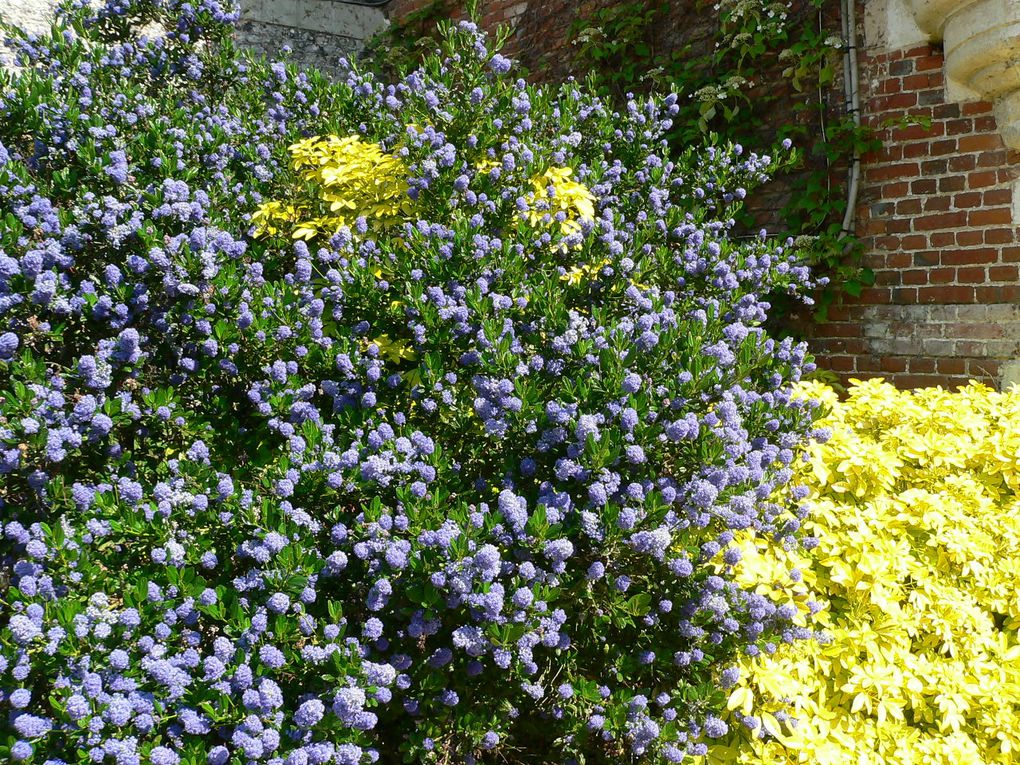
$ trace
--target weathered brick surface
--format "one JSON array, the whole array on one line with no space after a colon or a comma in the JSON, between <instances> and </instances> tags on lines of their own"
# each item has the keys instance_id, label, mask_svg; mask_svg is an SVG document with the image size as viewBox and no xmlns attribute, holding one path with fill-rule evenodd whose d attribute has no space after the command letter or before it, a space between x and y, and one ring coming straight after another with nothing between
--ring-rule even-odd
<instances>
[{"instance_id":1,"label":"weathered brick surface","mask_svg":"<svg viewBox=\"0 0 1020 765\"><path fill-rule=\"evenodd\" d=\"M1014 187L1020 176L1020 154L1007 151L998 134L990 103L955 104L946 100L939 49L928 45L860 58L865 119L883 141L882 149L866 157L856 222L866 244L868 265L876 271L875 285L856 298L844 295L831 310L829 323L808 328L822 364L845 377L888 376L902 386L962 384L971 378L996 384L1003 365L1020 356L1020 287L1017 266L1020 256L1020 243L1014 209Z\"/></svg>"}]
</instances>

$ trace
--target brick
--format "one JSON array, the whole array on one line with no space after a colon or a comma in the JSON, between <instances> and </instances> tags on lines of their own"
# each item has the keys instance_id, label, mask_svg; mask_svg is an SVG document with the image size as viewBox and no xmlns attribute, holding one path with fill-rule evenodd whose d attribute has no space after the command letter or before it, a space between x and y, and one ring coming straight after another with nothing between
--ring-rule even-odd
<instances>
[{"instance_id":1,"label":"brick","mask_svg":"<svg viewBox=\"0 0 1020 765\"><path fill-rule=\"evenodd\" d=\"M938 265L940 261L938 251L932 251L920 251L913 253L912 264L919 267L924 267Z\"/></svg>"},{"instance_id":2,"label":"brick","mask_svg":"<svg viewBox=\"0 0 1020 765\"><path fill-rule=\"evenodd\" d=\"M914 64L912 60L902 60L894 62L889 65L888 71L891 76L898 77L911 74L913 72Z\"/></svg>"},{"instance_id":3,"label":"brick","mask_svg":"<svg viewBox=\"0 0 1020 765\"><path fill-rule=\"evenodd\" d=\"M973 120L964 118L949 120L944 123L946 135L958 135L972 133L974 128Z\"/></svg>"},{"instance_id":4,"label":"brick","mask_svg":"<svg viewBox=\"0 0 1020 765\"><path fill-rule=\"evenodd\" d=\"M918 344L915 338L907 337L893 337L891 338L873 338L870 345L870 351L876 354L883 355L906 356L917 352Z\"/></svg>"},{"instance_id":5,"label":"brick","mask_svg":"<svg viewBox=\"0 0 1020 765\"><path fill-rule=\"evenodd\" d=\"M854 370L854 358L850 356L837 356L834 355L826 357L823 361L825 367L833 371L840 372L849 372Z\"/></svg>"},{"instance_id":6,"label":"brick","mask_svg":"<svg viewBox=\"0 0 1020 765\"><path fill-rule=\"evenodd\" d=\"M928 281L932 284L948 284L954 282L956 275L956 269L952 268L933 268L928 270Z\"/></svg>"},{"instance_id":7,"label":"brick","mask_svg":"<svg viewBox=\"0 0 1020 765\"><path fill-rule=\"evenodd\" d=\"M953 228L967 225L968 213L961 211L956 212L947 212L930 215L921 216L913 220L914 231Z\"/></svg>"},{"instance_id":8,"label":"brick","mask_svg":"<svg viewBox=\"0 0 1020 765\"><path fill-rule=\"evenodd\" d=\"M1000 258L1003 263L1020 263L1020 247L1004 247L1001 251Z\"/></svg>"},{"instance_id":9,"label":"brick","mask_svg":"<svg viewBox=\"0 0 1020 765\"><path fill-rule=\"evenodd\" d=\"M931 150L931 145L923 142L908 144L904 146L893 159L912 159L924 156L928 156L932 154Z\"/></svg>"},{"instance_id":10,"label":"brick","mask_svg":"<svg viewBox=\"0 0 1020 765\"><path fill-rule=\"evenodd\" d=\"M935 46L928 43L924 43L913 48L903 51L901 57L906 59L915 58L921 58L933 56L941 58L941 51Z\"/></svg>"},{"instance_id":11,"label":"brick","mask_svg":"<svg viewBox=\"0 0 1020 765\"><path fill-rule=\"evenodd\" d=\"M917 93L903 91L895 94L868 99L866 106L868 112L873 114L883 112L905 110L917 104ZM892 136L896 139L895 130Z\"/></svg>"},{"instance_id":12,"label":"brick","mask_svg":"<svg viewBox=\"0 0 1020 765\"><path fill-rule=\"evenodd\" d=\"M1007 152L1004 150L987 151L977 155L977 167L981 168L992 167L996 168L1001 167L1007 163ZM950 164L952 167L952 160Z\"/></svg>"},{"instance_id":13,"label":"brick","mask_svg":"<svg viewBox=\"0 0 1020 765\"><path fill-rule=\"evenodd\" d=\"M906 358L900 357L883 357L880 362L880 370L884 372L899 373L905 372L907 368L907 362Z\"/></svg>"},{"instance_id":14,"label":"brick","mask_svg":"<svg viewBox=\"0 0 1020 765\"><path fill-rule=\"evenodd\" d=\"M917 195L926 195L936 193L937 189L937 181L932 178L924 178L922 179L911 182L911 193Z\"/></svg>"},{"instance_id":15,"label":"brick","mask_svg":"<svg viewBox=\"0 0 1020 765\"><path fill-rule=\"evenodd\" d=\"M863 337L863 326L859 323L827 323L824 328L825 334L829 337L838 338Z\"/></svg>"},{"instance_id":16,"label":"brick","mask_svg":"<svg viewBox=\"0 0 1020 765\"><path fill-rule=\"evenodd\" d=\"M869 304L882 304L889 303L892 297L890 289L886 288L871 287L863 289L858 299L860 303Z\"/></svg>"},{"instance_id":17,"label":"brick","mask_svg":"<svg viewBox=\"0 0 1020 765\"><path fill-rule=\"evenodd\" d=\"M861 356L856 359L857 371L875 373L880 371L880 358L871 355L866 356Z\"/></svg>"},{"instance_id":18,"label":"brick","mask_svg":"<svg viewBox=\"0 0 1020 765\"><path fill-rule=\"evenodd\" d=\"M997 340L990 340L986 342L986 356L997 359L1006 359L1014 357L1020 352L1020 341L1014 338L1008 338Z\"/></svg>"},{"instance_id":19,"label":"brick","mask_svg":"<svg viewBox=\"0 0 1020 765\"><path fill-rule=\"evenodd\" d=\"M888 183L882 186L882 198L896 198L904 196L908 193L909 187L909 183L900 181L902 182Z\"/></svg>"},{"instance_id":20,"label":"brick","mask_svg":"<svg viewBox=\"0 0 1020 765\"><path fill-rule=\"evenodd\" d=\"M941 247L950 246L954 244L956 236L955 232L941 231L933 232L930 236L930 242L932 247Z\"/></svg>"},{"instance_id":21,"label":"brick","mask_svg":"<svg viewBox=\"0 0 1020 765\"><path fill-rule=\"evenodd\" d=\"M888 144L875 151L866 153L862 156L862 161L865 165L877 163L888 163L897 162L901 160L903 156L903 146L896 144Z\"/></svg>"},{"instance_id":22,"label":"brick","mask_svg":"<svg viewBox=\"0 0 1020 765\"><path fill-rule=\"evenodd\" d=\"M950 158L948 163L948 167L951 172L967 172L976 168L978 160L976 155L957 155Z\"/></svg>"},{"instance_id":23,"label":"brick","mask_svg":"<svg viewBox=\"0 0 1020 765\"><path fill-rule=\"evenodd\" d=\"M924 269L913 269L901 271L901 280L903 285L913 286L924 285L928 284L928 271Z\"/></svg>"},{"instance_id":24,"label":"brick","mask_svg":"<svg viewBox=\"0 0 1020 765\"><path fill-rule=\"evenodd\" d=\"M983 202L986 206L1001 205L1011 205L1013 197L1012 190L1007 187L1002 189L994 189L983 192Z\"/></svg>"},{"instance_id":25,"label":"brick","mask_svg":"<svg viewBox=\"0 0 1020 765\"><path fill-rule=\"evenodd\" d=\"M891 131L890 136L892 140L902 142L927 138L940 137L946 134L947 130L947 123L939 122L934 122L927 126L920 124L915 124L900 128L896 128ZM910 95L916 100L915 94Z\"/></svg>"},{"instance_id":26,"label":"brick","mask_svg":"<svg viewBox=\"0 0 1020 765\"><path fill-rule=\"evenodd\" d=\"M911 357L909 360L909 371L912 373L924 373L928 374L935 373L936 369L936 359L930 358Z\"/></svg>"},{"instance_id":27,"label":"brick","mask_svg":"<svg viewBox=\"0 0 1020 765\"><path fill-rule=\"evenodd\" d=\"M926 199L923 206L925 212L933 212L946 211L950 209L951 203L952 200L947 196L931 196Z\"/></svg>"},{"instance_id":28,"label":"brick","mask_svg":"<svg viewBox=\"0 0 1020 765\"><path fill-rule=\"evenodd\" d=\"M950 154L955 154L957 151L957 139L944 139L946 140L935 141L928 143L915 144L926 148L927 152L930 156L934 156Z\"/></svg>"},{"instance_id":29,"label":"brick","mask_svg":"<svg viewBox=\"0 0 1020 765\"><path fill-rule=\"evenodd\" d=\"M928 55L915 61L915 69L918 71L922 71L937 70L942 68L944 64L944 57L940 54L936 55Z\"/></svg>"},{"instance_id":30,"label":"brick","mask_svg":"<svg viewBox=\"0 0 1020 765\"><path fill-rule=\"evenodd\" d=\"M928 242L928 238L923 234L910 234L912 235L902 237L900 246L905 250L917 250L925 248Z\"/></svg>"},{"instance_id":31,"label":"brick","mask_svg":"<svg viewBox=\"0 0 1020 765\"><path fill-rule=\"evenodd\" d=\"M1012 303L1020 300L1020 285L1014 284L1004 285L980 286L976 288L976 296L978 301L986 304L997 303Z\"/></svg>"},{"instance_id":32,"label":"brick","mask_svg":"<svg viewBox=\"0 0 1020 765\"><path fill-rule=\"evenodd\" d=\"M926 72L904 76L901 82L902 88L914 91L924 90L929 87L931 80L931 74Z\"/></svg>"},{"instance_id":33,"label":"brick","mask_svg":"<svg viewBox=\"0 0 1020 765\"><path fill-rule=\"evenodd\" d=\"M957 208L965 208L976 207L982 204L982 192L971 191L966 193L956 194L953 198L953 206Z\"/></svg>"},{"instance_id":34,"label":"brick","mask_svg":"<svg viewBox=\"0 0 1020 765\"><path fill-rule=\"evenodd\" d=\"M914 198L899 201L895 205L895 213L898 215L914 215L919 214L922 210L922 204L920 199Z\"/></svg>"},{"instance_id":35,"label":"brick","mask_svg":"<svg viewBox=\"0 0 1020 765\"><path fill-rule=\"evenodd\" d=\"M919 289L911 287L901 287L892 289L891 299L893 303L897 305L912 305L917 303Z\"/></svg>"},{"instance_id":36,"label":"brick","mask_svg":"<svg viewBox=\"0 0 1020 765\"><path fill-rule=\"evenodd\" d=\"M971 135L961 137L958 142L958 149L960 153L992 151L1004 149L1004 145L1000 136L996 133L984 133L986 134Z\"/></svg>"},{"instance_id":37,"label":"brick","mask_svg":"<svg viewBox=\"0 0 1020 765\"><path fill-rule=\"evenodd\" d=\"M977 358L979 359L968 359L967 368L967 374L980 380L991 378L993 380L998 377L1001 362L993 359Z\"/></svg>"},{"instance_id":38,"label":"brick","mask_svg":"<svg viewBox=\"0 0 1020 765\"><path fill-rule=\"evenodd\" d=\"M982 340L961 340L956 342L954 350L955 355L960 356L984 356L986 352L986 342Z\"/></svg>"},{"instance_id":39,"label":"brick","mask_svg":"<svg viewBox=\"0 0 1020 765\"><path fill-rule=\"evenodd\" d=\"M975 288L964 286L943 285L939 286L920 287L917 291L917 300L918 304L935 303L945 304L960 303L973 303L975 298Z\"/></svg>"},{"instance_id":40,"label":"brick","mask_svg":"<svg viewBox=\"0 0 1020 765\"><path fill-rule=\"evenodd\" d=\"M992 109L991 103L986 101L975 101L962 104L962 112L965 116L986 115L990 113Z\"/></svg>"},{"instance_id":41,"label":"brick","mask_svg":"<svg viewBox=\"0 0 1020 765\"><path fill-rule=\"evenodd\" d=\"M901 239L897 236L883 236L876 238L874 243L874 247L876 250L888 252L899 248Z\"/></svg>"},{"instance_id":42,"label":"brick","mask_svg":"<svg viewBox=\"0 0 1020 765\"><path fill-rule=\"evenodd\" d=\"M967 177L967 187L973 189L998 184L998 175L996 171L986 171L971 172Z\"/></svg>"},{"instance_id":43,"label":"brick","mask_svg":"<svg viewBox=\"0 0 1020 765\"><path fill-rule=\"evenodd\" d=\"M943 103L933 108L933 118L942 120L959 118L961 115L960 105L956 103Z\"/></svg>"},{"instance_id":44,"label":"brick","mask_svg":"<svg viewBox=\"0 0 1020 765\"><path fill-rule=\"evenodd\" d=\"M895 381L897 387L905 389L923 388L934 387L945 380L935 375L911 374L898 375Z\"/></svg>"},{"instance_id":45,"label":"brick","mask_svg":"<svg viewBox=\"0 0 1020 765\"><path fill-rule=\"evenodd\" d=\"M1015 281L1020 279L1020 269L1015 265L1005 265L1003 266L993 266L988 269L988 275L989 281Z\"/></svg>"},{"instance_id":46,"label":"brick","mask_svg":"<svg viewBox=\"0 0 1020 765\"><path fill-rule=\"evenodd\" d=\"M984 242L987 244L1009 244L1015 242L1015 236L1013 230L1009 229L1001 229L997 228L988 230L984 232Z\"/></svg>"},{"instance_id":47,"label":"brick","mask_svg":"<svg viewBox=\"0 0 1020 765\"><path fill-rule=\"evenodd\" d=\"M899 92L903 90L902 85L902 80L898 77L890 77L883 80L875 87L873 89L873 94L891 94Z\"/></svg>"},{"instance_id":48,"label":"brick","mask_svg":"<svg viewBox=\"0 0 1020 765\"><path fill-rule=\"evenodd\" d=\"M966 362L964 359L952 358L940 358L936 360L936 370L939 374L948 375L961 375L965 373L966 367Z\"/></svg>"},{"instance_id":49,"label":"brick","mask_svg":"<svg viewBox=\"0 0 1020 765\"><path fill-rule=\"evenodd\" d=\"M983 284L986 280L986 272L984 268L971 266L973 267L958 268L956 272L956 281L961 284Z\"/></svg>"},{"instance_id":50,"label":"brick","mask_svg":"<svg viewBox=\"0 0 1020 765\"><path fill-rule=\"evenodd\" d=\"M921 163L921 171L926 176L932 176L943 175L948 172L948 159L939 159L937 160L931 160Z\"/></svg>"},{"instance_id":51,"label":"brick","mask_svg":"<svg viewBox=\"0 0 1020 765\"><path fill-rule=\"evenodd\" d=\"M995 263L998 259L998 253L995 249L989 248L981 248L979 249L962 249L946 250L941 253L940 258L940 262L944 265L963 265Z\"/></svg>"},{"instance_id":52,"label":"brick","mask_svg":"<svg viewBox=\"0 0 1020 765\"><path fill-rule=\"evenodd\" d=\"M995 339L1003 336L1003 329L1001 325L984 322L977 324L955 324L947 325L946 331L948 335L960 340L983 339Z\"/></svg>"},{"instance_id":53,"label":"brick","mask_svg":"<svg viewBox=\"0 0 1020 765\"><path fill-rule=\"evenodd\" d=\"M901 163L879 167L872 167L866 168L865 174L868 180L873 180L877 181L886 180L892 180L904 177L916 176L920 174L920 168L918 163L915 162L911 163Z\"/></svg>"},{"instance_id":54,"label":"brick","mask_svg":"<svg viewBox=\"0 0 1020 765\"><path fill-rule=\"evenodd\" d=\"M966 178L963 176L951 176L938 179L938 188L941 193L960 191L964 189L966 185Z\"/></svg>"},{"instance_id":55,"label":"brick","mask_svg":"<svg viewBox=\"0 0 1020 765\"><path fill-rule=\"evenodd\" d=\"M961 231L956 233L956 241L959 246L971 246L983 244L983 233L979 231Z\"/></svg>"},{"instance_id":56,"label":"brick","mask_svg":"<svg viewBox=\"0 0 1020 765\"><path fill-rule=\"evenodd\" d=\"M990 114L985 114L975 118L974 122L975 126L975 131L981 131L990 133L997 131L997 124L994 116Z\"/></svg>"},{"instance_id":57,"label":"brick","mask_svg":"<svg viewBox=\"0 0 1020 765\"><path fill-rule=\"evenodd\" d=\"M879 235L888 233L888 220L878 220L868 219L864 221L864 233L868 235Z\"/></svg>"},{"instance_id":58,"label":"brick","mask_svg":"<svg viewBox=\"0 0 1020 765\"><path fill-rule=\"evenodd\" d=\"M985 307L987 312L987 321L1003 323L1015 323L1020 317L1020 305L1012 304L994 304Z\"/></svg>"},{"instance_id":59,"label":"brick","mask_svg":"<svg viewBox=\"0 0 1020 765\"><path fill-rule=\"evenodd\" d=\"M888 269L875 272L875 279L874 283L878 286L899 286L901 282L901 271L893 269Z\"/></svg>"},{"instance_id":60,"label":"brick","mask_svg":"<svg viewBox=\"0 0 1020 765\"><path fill-rule=\"evenodd\" d=\"M1012 223L1012 212L1010 208L998 208L974 210L967 213L967 224L974 227L980 227Z\"/></svg>"}]
</instances>

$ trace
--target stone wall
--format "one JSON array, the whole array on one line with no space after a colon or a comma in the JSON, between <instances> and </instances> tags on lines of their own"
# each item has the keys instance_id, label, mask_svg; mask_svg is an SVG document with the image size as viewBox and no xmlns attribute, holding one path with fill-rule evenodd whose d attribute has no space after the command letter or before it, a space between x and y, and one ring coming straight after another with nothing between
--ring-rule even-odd
<instances>
[{"instance_id":1,"label":"stone wall","mask_svg":"<svg viewBox=\"0 0 1020 765\"><path fill-rule=\"evenodd\" d=\"M44 32L48 28L58 1L54 0L0 0L0 20L36 34ZM4 55L5 49L0 39L0 57ZM7 63L0 58L0 66Z\"/></svg>"},{"instance_id":2,"label":"stone wall","mask_svg":"<svg viewBox=\"0 0 1020 765\"><path fill-rule=\"evenodd\" d=\"M241 20L237 28L237 39L239 43L269 57L279 57L285 47L290 49L290 58L300 64L313 66L329 71L335 71L339 58L356 56L367 39L386 26L387 21L382 9L345 3L338 0L240 0ZM0 18L32 32L44 32L48 27L58 0L0 0Z\"/></svg>"},{"instance_id":3,"label":"stone wall","mask_svg":"<svg viewBox=\"0 0 1020 765\"><path fill-rule=\"evenodd\" d=\"M313 66L328 72L336 71L339 58L356 56L366 40L386 26L386 19L382 10L333 0L241 0L241 20L237 28L237 39L239 43L270 57L278 56L284 47L290 48L290 58L303 65Z\"/></svg>"}]
</instances>

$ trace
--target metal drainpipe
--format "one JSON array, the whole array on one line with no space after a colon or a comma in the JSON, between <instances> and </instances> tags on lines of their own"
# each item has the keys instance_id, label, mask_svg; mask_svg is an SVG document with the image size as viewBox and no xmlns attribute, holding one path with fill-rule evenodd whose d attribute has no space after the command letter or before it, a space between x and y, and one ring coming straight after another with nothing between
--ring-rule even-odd
<instances>
[{"instance_id":1,"label":"metal drainpipe","mask_svg":"<svg viewBox=\"0 0 1020 765\"><path fill-rule=\"evenodd\" d=\"M855 0L841 0L841 17L845 45L844 56L844 84L847 110L851 113L855 127L859 128L861 123L860 108L859 77L857 59L857 46L855 12ZM861 157L855 141L849 173L848 201L842 225L841 234L853 234L853 226L859 189Z\"/></svg>"}]
</instances>

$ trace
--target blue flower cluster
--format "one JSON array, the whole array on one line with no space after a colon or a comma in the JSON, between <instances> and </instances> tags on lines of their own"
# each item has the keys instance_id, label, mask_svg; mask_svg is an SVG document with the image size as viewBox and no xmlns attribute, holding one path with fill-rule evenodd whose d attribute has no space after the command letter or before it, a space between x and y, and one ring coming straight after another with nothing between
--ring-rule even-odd
<instances>
[{"instance_id":1,"label":"blue flower cluster","mask_svg":"<svg viewBox=\"0 0 1020 765\"><path fill-rule=\"evenodd\" d=\"M47 38L10 34L22 68L0 78L0 722L0 760L41 763L347 765L375 762L681 762L727 731L718 716L736 657L809 636L783 607L730 581L734 533L750 527L796 544L804 492L787 484L797 447L812 435L813 406L791 398L791 384L811 367L802 345L770 337L764 328L770 293L799 294L813 285L789 242L732 237L734 208L780 161L730 146L671 158L662 138L677 110L675 96L632 102L620 113L572 82L558 88L529 87L469 22L447 30L446 48L396 85L347 67L339 81L238 54L228 37L237 10L216 0L110 0L98 10L81 0L65 9ZM401 221L377 226L365 217L325 238L255 237L250 215L266 199L285 199L297 186L286 148L303 137L358 135L400 158L407 170L408 211ZM535 180L551 167L564 168L595 198L595 214L566 227L549 189L536 200Z\"/></svg>"}]
</instances>

